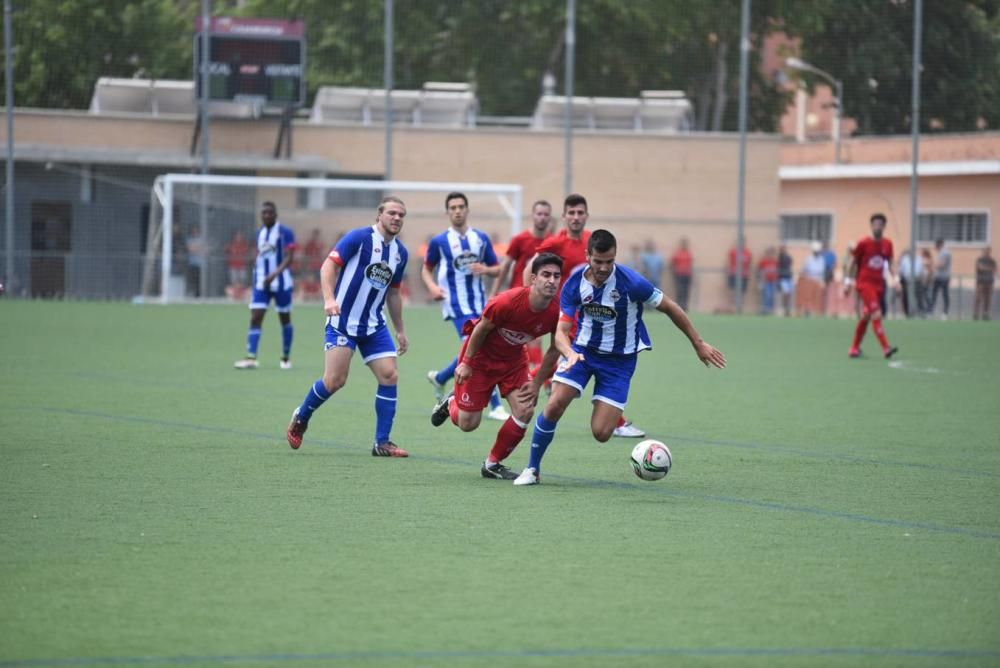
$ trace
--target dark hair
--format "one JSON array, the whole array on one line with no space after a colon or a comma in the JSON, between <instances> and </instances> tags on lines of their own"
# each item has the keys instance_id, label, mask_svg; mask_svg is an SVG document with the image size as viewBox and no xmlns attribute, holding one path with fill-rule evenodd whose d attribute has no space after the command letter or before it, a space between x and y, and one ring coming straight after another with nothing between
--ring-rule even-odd
<instances>
[{"instance_id":1,"label":"dark hair","mask_svg":"<svg viewBox=\"0 0 1000 668\"><path fill-rule=\"evenodd\" d=\"M603 229L598 229L592 233L588 242L587 254L592 255L596 252L602 253L616 248L617 244L616 239L612 233Z\"/></svg>"},{"instance_id":2,"label":"dark hair","mask_svg":"<svg viewBox=\"0 0 1000 668\"><path fill-rule=\"evenodd\" d=\"M276 215L278 211L276 206L274 202L272 201L264 201L261 205L261 209L268 207L269 207L274 210L274 211Z\"/></svg>"},{"instance_id":3,"label":"dark hair","mask_svg":"<svg viewBox=\"0 0 1000 668\"><path fill-rule=\"evenodd\" d=\"M589 210L586 198L582 195L575 193L566 196L564 203L564 212L571 206L583 205L585 209Z\"/></svg>"},{"instance_id":4,"label":"dark hair","mask_svg":"<svg viewBox=\"0 0 1000 668\"><path fill-rule=\"evenodd\" d=\"M532 204L531 210L534 211L535 207L542 205L547 207L552 208L550 203L544 199L539 199Z\"/></svg>"},{"instance_id":5,"label":"dark hair","mask_svg":"<svg viewBox=\"0 0 1000 668\"><path fill-rule=\"evenodd\" d=\"M887 224L887 219L885 215L879 212L880 213L875 213L871 215L870 219L870 223L874 222L875 220L880 219L884 225Z\"/></svg>"},{"instance_id":6,"label":"dark hair","mask_svg":"<svg viewBox=\"0 0 1000 668\"><path fill-rule=\"evenodd\" d=\"M468 199L464 193L455 191L448 194L445 199L445 206L447 211L449 201L450 202L453 199L462 199L466 207L468 207Z\"/></svg>"},{"instance_id":7,"label":"dark hair","mask_svg":"<svg viewBox=\"0 0 1000 668\"><path fill-rule=\"evenodd\" d=\"M557 265L562 270L564 262L561 257L553 253L547 252L543 252L536 257L532 262L531 269L531 274L537 274L541 267L547 265Z\"/></svg>"}]
</instances>

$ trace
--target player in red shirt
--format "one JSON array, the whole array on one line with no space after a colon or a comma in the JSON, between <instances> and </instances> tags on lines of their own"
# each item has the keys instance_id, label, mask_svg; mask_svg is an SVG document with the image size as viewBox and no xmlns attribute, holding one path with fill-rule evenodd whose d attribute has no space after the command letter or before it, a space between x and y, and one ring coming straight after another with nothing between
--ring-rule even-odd
<instances>
[{"instance_id":1,"label":"player in red shirt","mask_svg":"<svg viewBox=\"0 0 1000 668\"><path fill-rule=\"evenodd\" d=\"M862 312L848 356L855 359L861 355L860 344L871 319L872 328L882 348L884 357L888 359L898 352L898 348L890 346L882 325L882 314L880 304L885 288L885 273L888 268L891 278L891 265L893 258L893 247L891 241L882 236L887 220L883 213L874 213L870 219L872 236L863 239L855 246L849 276L845 278L845 296L849 293L851 285L856 282L857 291L862 307Z\"/></svg>"},{"instance_id":2,"label":"player in red shirt","mask_svg":"<svg viewBox=\"0 0 1000 668\"><path fill-rule=\"evenodd\" d=\"M557 234L547 238L539 245L538 252L551 252L563 258L563 283L577 266L587 264L587 248L591 232L584 229L589 218L589 210L586 198L579 194L570 194L565 198L562 218L567 226ZM640 438L646 433L622 415L613 433L615 437Z\"/></svg>"},{"instance_id":3,"label":"player in red shirt","mask_svg":"<svg viewBox=\"0 0 1000 668\"><path fill-rule=\"evenodd\" d=\"M482 420L482 412L495 388L508 400L511 415L499 429L495 442L480 471L483 478L513 480L519 475L502 464L522 440L530 423L542 383L553 374L560 355L570 353L571 349L560 351L555 347L555 333L560 315L558 295L562 270L562 260L554 254L544 253L533 259L528 285L506 291L488 301L480 318L465 324L469 334L462 346L455 374L455 389L435 407L431 417L433 426L439 426L450 417L452 422L465 432L476 430ZM551 335L551 344L534 379L529 373L525 344L545 334Z\"/></svg>"},{"instance_id":4,"label":"player in red shirt","mask_svg":"<svg viewBox=\"0 0 1000 668\"><path fill-rule=\"evenodd\" d=\"M536 254L541 243L551 235L551 204L545 200L538 200L532 206L532 228L521 232L514 236L508 246L501 266L499 275L493 284L490 297L496 296L507 279L508 274L513 264L513 271L510 275L510 288L525 286L524 277L526 267Z\"/></svg>"}]
</instances>

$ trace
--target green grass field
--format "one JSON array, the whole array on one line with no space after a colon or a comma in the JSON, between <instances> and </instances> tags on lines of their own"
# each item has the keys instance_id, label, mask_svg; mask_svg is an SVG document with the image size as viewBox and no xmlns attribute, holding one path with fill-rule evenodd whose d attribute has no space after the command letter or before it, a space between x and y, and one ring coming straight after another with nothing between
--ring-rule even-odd
<instances>
[{"instance_id":1,"label":"green grass field","mask_svg":"<svg viewBox=\"0 0 1000 668\"><path fill-rule=\"evenodd\" d=\"M371 458L374 378L356 359L348 385L316 414L301 451L290 451L283 435L291 412L322 370L322 320L319 306L298 307L294 371L278 371L279 329L273 312L265 320L259 371L236 372L248 318L245 307L2 301L0 305L0 498L0 666L325 665L448 666L1000 666L1000 324L971 322L888 322L886 331L902 351L894 369L881 359L869 334L866 359L846 359L853 322L696 316L704 337L727 353L729 369L711 372L698 363L684 337L661 315L649 322L656 350L641 356L627 412L637 424L672 447L676 467L665 480L649 484L632 476L627 458L634 441L595 442L589 434L589 402L577 401L562 421L538 487L522 488L478 476L498 423L487 421L471 435L427 422L433 398L424 374L458 350L453 332L430 307L406 310L411 351L400 359L400 402L393 438L413 453L408 461ZM510 462L518 470L528 457L523 444Z\"/></svg>"}]
</instances>

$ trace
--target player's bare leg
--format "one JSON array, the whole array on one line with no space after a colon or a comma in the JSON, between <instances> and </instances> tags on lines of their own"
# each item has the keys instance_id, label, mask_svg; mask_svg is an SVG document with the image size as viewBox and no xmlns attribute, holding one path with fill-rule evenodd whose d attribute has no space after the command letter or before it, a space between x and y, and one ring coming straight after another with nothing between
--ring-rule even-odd
<instances>
[{"instance_id":1,"label":"player's bare leg","mask_svg":"<svg viewBox=\"0 0 1000 668\"><path fill-rule=\"evenodd\" d=\"M618 407L596 399L593 403L593 408L591 420L591 427L594 438L600 442L607 442L611 437L621 417L623 410Z\"/></svg>"}]
</instances>

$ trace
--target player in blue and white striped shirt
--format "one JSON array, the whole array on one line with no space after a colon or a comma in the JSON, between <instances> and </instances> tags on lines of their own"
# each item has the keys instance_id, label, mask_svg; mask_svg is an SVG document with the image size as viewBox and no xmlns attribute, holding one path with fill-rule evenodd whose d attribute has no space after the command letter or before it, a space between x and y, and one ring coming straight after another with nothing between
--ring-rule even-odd
<instances>
[{"instance_id":1,"label":"player in blue and white striped shirt","mask_svg":"<svg viewBox=\"0 0 1000 668\"><path fill-rule=\"evenodd\" d=\"M402 315L402 300L399 290L404 275L408 254L397 238L406 214L405 204L397 197L385 197L379 205L375 225L350 231L338 243L321 266L321 282L327 319L325 333L325 363L323 377L315 382L294 414L287 430L288 444L298 450L313 413L346 383L353 353L356 348L377 379L378 385L375 395L376 426L372 455L382 457L407 457L409 453L392 442L390 434L396 410L398 372L396 363L397 349L384 320L383 305L387 305L398 343L398 354L404 354L408 346Z\"/></svg>"},{"instance_id":2,"label":"player in blue and white striped shirt","mask_svg":"<svg viewBox=\"0 0 1000 668\"><path fill-rule=\"evenodd\" d=\"M588 241L587 264L576 269L565 283L561 295L562 316L556 337L572 347L574 353L562 362L553 379L553 390L542 413L536 419L528 465L515 481L515 485L530 485L539 483L540 462L553 438L557 423L571 402L581 394L592 376L595 380L592 400L591 430L596 440L603 442L609 440L627 401L629 388L639 352L652 347L642 317L644 309L648 307L666 314L691 342L699 359L706 365L724 368L726 359L721 352L702 340L684 311L636 271L615 263L617 241L608 230L595 230ZM570 342L570 335L575 325L577 334Z\"/></svg>"},{"instance_id":3,"label":"player in blue and white striped shirt","mask_svg":"<svg viewBox=\"0 0 1000 668\"><path fill-rule=\"evenodd\" d=\"M445 203L451 226L448 230L431 238L421 271L422 278L432 298L443 303L443 318L452 322L461 340L466 322L474 320L480 316L485 305L486 297L482 275L499 276L500 267L493 246L487 234L468 225L468 199L461 191L447 194ZM428 379L434 387L438 402L443 398L445 385L454 375L458 362L456 358L441 370L428 372ZM506 420L509 416L500 403L499 395L495 392L490 401L491 409L487 415L492 419Z\"/></svg>"},{"instance_id":4,"label":"player in blue and white striped shirt","mask_svg":"<svg viewBox=\"0 0 1000 668\"><path fill-rule=\"evenodd\" d=\"M233 365L238 369L254 369L258 367L257 354L264 315L272 297L282 328L282 354L280 362L280 369L291 369L290 354L293 337L293 327L291 321L293 282L290 268L296 248L294 231L278 221L276 205L272 202L267 201L262 204L260 215L262 225L256 236L257 255L253 275L253 290L250 304L251 318L248 330L246 356Z\"/></svg>"}]
</instances>

